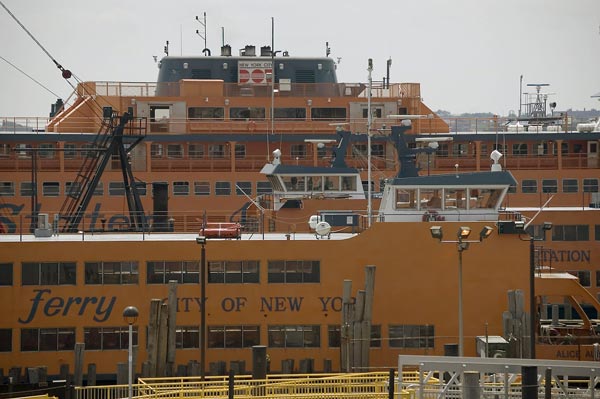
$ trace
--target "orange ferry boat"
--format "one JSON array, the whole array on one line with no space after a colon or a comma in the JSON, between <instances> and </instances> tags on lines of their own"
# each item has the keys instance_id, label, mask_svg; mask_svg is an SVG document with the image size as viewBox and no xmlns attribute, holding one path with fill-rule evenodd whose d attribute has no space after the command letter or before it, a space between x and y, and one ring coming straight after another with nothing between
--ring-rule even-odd
<instances>
[{"instance_id":1,"label":"orange ferry boat","mask_svg":"<svg viewBox=\"0 0 600 399\"><path fill-rule=\"evenodd\" d=\"M598 254L590 246L591 230L598 237L598 208L544 208L539 215L553 223L551 234L535 216L502 206L515 178L495 161L491 171L398 177L388 180L369 227L359 232L337 231L327 221L317 216L314 233L242 233L234 239L215 238L198 241L198 234L175 232L107 232L95 231L63 232L45 221L31 234L1 234L0 293L6 310L1 329L0 366L6 369L19 365L45 365L50 375L56 375L62 365L73 365L73 349L76 342L85 343L84 363L94 363L103 379L113 379L118 362L126 361L128 337L121 310L134 305L141 311L132 336L139 349L135 368L141 371L148 354L150 299L168 297L168 281L177 281L176 348L175 365L185 365L198 359L200 331L206 330L206 363L251 363L251 346L267 345L272 371L281 371L290 359L297 364L310 358L315 370L347 368L339 356L345 346L353 348L362 340L348 334L350 320L362 320L370 344L366 363L349 367L353 371L394 367L398 354L441 354L457 343L466 356L482 355L478 343L486 336L504 336L507 345L484 353L488 356L528 356L528 314L510 292L525 292L535 278L535 338L537 358L595 359L595 347L600 341L598 318L600 303L572 275L556 269L559 262L598 263ZM340 318L344 307L364 296L367 264L375 266L372 294L372 311L367 318L360 305L344 323ZM202 300L198 284L206 286L204 324L199 324ZM392 135L402 137L409 126L392 126ZM342 292L346 280L353 281L347 300ZM479 237L468 239L468 231L481 232ZM533 243L544 239L544 248L534 248ZM409 162L404 171L416 170Z\"/></svg>"},{"instance_id":2,"label":"orange ferry boat","mask_svg":"<svg viewBox=\"0 0 600 399\"><path fill-rule=\"evenodd\" d=\"M257 57L251 45L236 57L226 45L218 57L164 57L157 83L81 82L68 106L57 103L50 119L3 118L0 139L0 228L0 296L8 311L0 325L0 367L47 365L49 374L57 375L61 365L71 364L74 342L86 342L85 362L98 364L98 372L109 377L126 357L127 333L120 311L131 304L141 309L133 340L139 345L138 370L145 356L149 306L151 298L166 298L168 280L178 280L177 364L198 360L200 251L195 239L201 231L207 238L207 362L250 360L250 345L267 345L273 370L279 371L282 359L314 359L317 370L329 359L334 370L342 369L339 352L346 341L340 321L343 279L364 286L364 266L376 265L377 274L371 330L370 368L392 368L399 353L443 354L445 345L457 343L456 238L451 245L440 245L430 238L431 227L441 226L447 234L467 225L475 232L491 226L492 236L464 253L464 354L477 355L477 335L515 336L502 325L508 291L529 289L531 263L526 240L544 241L534 256L537 357L593 360L598 339L599 254L598 146L600 131L576 131L565 114L552 129L531 118L526 127L497 118L473 122L473 132L458 131L458 121L444 121L422 103L419 84L338 84L333 59L277 56L266 46ZM552 232L544 231L542 222L552 222ZM521 356L528 351L521 336ZM235 239L212 238L223 233Z\"/></svg>"}]
</instances>

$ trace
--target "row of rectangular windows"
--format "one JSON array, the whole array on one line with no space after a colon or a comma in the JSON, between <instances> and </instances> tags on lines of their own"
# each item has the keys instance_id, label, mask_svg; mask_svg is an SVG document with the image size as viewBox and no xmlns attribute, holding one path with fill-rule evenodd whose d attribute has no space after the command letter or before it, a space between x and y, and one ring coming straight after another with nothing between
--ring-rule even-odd
<instances>
[{"instance_id":1,"label":"row of rectangular windows","mask_svg":"<svg viewBox=\"0 0 600 399\"><path fill-rule=\"evenodd\" d=\"M76 327L67 327L63 328L21 328L20 333L20 352L43 351L62 351L74 349L76 332ZM321 325L268 325L268 347L273 348L321 348ZM207 334L207 347L213 349L228 349L247 348L260 344L260 327L256 325L223 325L209 326ZM388 325L388 348L434 348L435 330L433 325ZM83 327L85 350L120 350L127 349L129 340L128 327ZM200 326L176 326L176 349L190 349L199 348ZM328 348L341 348L341 325L327 325L327 336ZM0 352L12 352L12 329L0 329ZM382 348L381 325L371 325L371 348ZM137 346L139 333L138 327L133 327L132 344Z\"/></svg>"},{"instance_id":2,"label":"row of rectangular windows","mask_svg":"<svg viewBox=\"0 0 600 399\"><path fill-rule=\"evenodd\" d=\"M152 159L184 159L187 155L187 159L203 159L207 153L209 159L229 159L228 144L209 144L205 153L205 144L174 144L152 143L150 151ZM71 143L66 143L63 150L65 159L82 159L87 155L94 156L94 152L88 150L93 146L90 144L78 145ZM304 143L290 145L289 150L290 157L295 158L306 159L309 155L308 145ZM53 143L39 145L38 157L45 159L55 159L57 152L57 145ZM28 144L16 144L15 149L18 158L25 159L30 158L32 145ZM351 151L351 156L355 158L367 157L367 144L352 144ZM384 157L385 152L385 145L381 143L372 143L371 148L372 156ZM234 147L234 153L235 159L246 159L246 145L237 143ZM3 150L0 154L0 158L9 156L11 151L10 144L4 144ZM325 157L328 151L327 147L317 148L317 157Z\"/></svg>"},{"instance_id":3,"label":"row of rectangular windows","mask_svg":"<svg viewBox=\"0 0 600 399\"><path fill-rule=\"evenodd\" d=\"M77 285L77 271L76 262L21 262L21 282L22 286L39 285ZM114 284L139 284L139 267L137 261L108 261L106 262L85 262L84 269L84 283L91 285ZM270 260L266 262L268 267L267 278L267 283L320 283L320 262L312 260ZM221 283L233 284L238 283L260 283L260 260L225 261L208 261L208 283L216 284ZM147 261L146 284L165 284L171 281L176 281L181 284L199 284L199 261ZM0 286L13 286L13 263L0 263Z\"/></svg>"},{"instance_id":4,"label":"row of rectangular windows","mask_svg":"<svg viewBox=\"0 0 600 399\"><path fill-rule=\"evenodd\" d=\"M211 182L201 181L175 181L171 185L172 195L177 196L186 196L192 194L199 196L206 196L211 195ZM599 178L585 178L580 181L576 179L566 178L561 180L561 193L579 193L580 189L585 193L594 193L599 192ZM525 194L533 194L538 193L538 185L543 193L559 193L559 179L543 179L539 182L534 179L525 179L520 184L521 192ZM214 194L218 196L231 195L234 188L237 196L249 195L253 194L252 182L244 181L232 183L228 181L219 181L214 184ZM60 182L42 182L42 196L56 197L61 195ZM108 195L113 196L125 196L124 182L115 181L108 183ZM15 196L16 191L15 182L9 181L0 181L0 196ZM269 181L256 182L256 195L268 194L272 193L272 185ZM20 197L31 197L33 189L31 182L21 182L19 188ZM81 188L73 182L67 182L65 186L65 194L76 194ZM143 182L136 182L136 188L141 196L147 195L147 184ZM104 183L99 182L94 192L95 197L104 195ZM511 186L508 193L517 193L517 186Z\"/></svg>"},{"instance_id":5,"label":"row of rectangular windows","mask_svg":"<svg viewBox=\"0 0 600 399\"><path fill-rule=\"evenodd\" d=\"M174 181L171 188L173 196L187 196L193 191L193 195L200 196L207 196L211 195L211 183L206 181L194 181L191 185L189 181ZM232 183L228 181L216 181L213 190L215 196L226 196L231 195L234 189L236 196L253 195L253 187L252 182L246 181L235 182L232 188ZM57 197L61 195L61 182L42 182L42 195L48 197ZM15 196L16 191L14 182L10 181L0 181L0 196L10 197ZM125 196L125 187L123 182L108 182L108 195L113 196ZM257 195L268 194L272 193L272 186L270 182L266 181L262 181L256 182L256 191ZM33 193L33 186L31 182L21 182L19 188L19 195L23 197L31 197ZM67 182L65 185L65 195L69 194L73 195L79 193L81 189L79 185L73 182ZM146 196L148 184L141 182L135 182L139 196ZM98 196L104 196L104 186L103 182L99 182L95 190L93 195Z\"/></svg>"},{"instance_id":6,"label":"row of rectangular windows","mask_svg":"<svg viewBox=\"0 0 600 399\"><path fill-rule=\"evenodd\" d=\"M540 142L504 144L499 143L490 145L491 151L496 150L507 156L515 156L517 157L531 155L541 156L554 155L558 155L558 148L556 145L552 147L552 151L549 151L549 141L542 141ZM475 144L470 142L468 143L441 143L434 154L441 156L448 156L463 157L472 156L475 152ZM586 154L588 142L580 143L575 143L561 142L560 151L561 155L578 154ZM488 152L488 144L482 143L480 149L480 154L487 156ZM589 152L596 154L598 151L597 143L592 142L590 146ZM511 151L507 151L510 147Z\"/></svg>"},{"instance_id":7,"label":"row of rectangular windows","mask_svg":"<svg viewBox=\"0 0 600 399\"><path fill-rule=\"evenodd\" d=\"M156 159L165 156L171 159L178 159L183 158L187 147L187 156L192 159L199 159L205 156L205 144L189 143L185 145L180 143L152 143L151 148L151 156ZM547 140L535 143L514 143L510 145L511 153L508 152L509 144L495 144L490 146L492 150L497 150L506 155L519 156L535 155L540 156L550 155L549 146ZM434 154L440 156L450 156L463 157L470 156L476 151L473 143L441 143ZM8 143L0 144L0 158L9 157L13 148L19 158L30 158L32 145L23 143L12 146ZM64 159L72 159L84 157L87 150L94 145L86 144L79 146L73 143L64 143ZM562 142L560 148L561 155L576 154L584 154L587 150L587 143L570 143ZM207 153L210 158L218 159L228 157L227 144L207 144ZM56 156L58 145L54 143L43 143L38 146L38 157L45 159L52 159ZM295 157L304 157L307 153L307 145L303 143L290 145L290 156ZM234 149L235 159L243 159L246 155L246 144L236 143ZM366 155L366 144L352 144L351 154L355 156L360 155ZM374 156L384 156L385 143L372 143L372 151ZM479 150L481 154L488 154L488 145L484 143ZM591 143L590 153L597 153L597 143ZM558 155L558 150L557 146L552 146L552 155ZM319 150L322 155L326 152L325 148Z\"/></svg>"}]
</instances>

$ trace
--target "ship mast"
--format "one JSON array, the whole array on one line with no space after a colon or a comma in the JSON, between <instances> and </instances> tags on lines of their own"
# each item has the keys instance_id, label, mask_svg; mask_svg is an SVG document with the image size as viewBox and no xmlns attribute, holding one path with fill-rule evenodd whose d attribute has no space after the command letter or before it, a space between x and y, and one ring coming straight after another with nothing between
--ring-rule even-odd
<instances>
[{"instance_id":1,"label":"ship mast","mask_svg":"<svg viewBox=\"0 0 600 399\"><path fill-rule=\"evenodd\" d=\"M367 179L368 187L368 191L367 212L368 222L367 226L370 227L371 225L372 213L372 204L371 169L371 133L372 115L371 111L372 81L372 75L373 65L372 60L373 59L369 58L368 63L368 94L367 101L368 99L367 107L368 105L367 126L367 148L368 170L368 175Z\"/></svg>"}]
</instances>

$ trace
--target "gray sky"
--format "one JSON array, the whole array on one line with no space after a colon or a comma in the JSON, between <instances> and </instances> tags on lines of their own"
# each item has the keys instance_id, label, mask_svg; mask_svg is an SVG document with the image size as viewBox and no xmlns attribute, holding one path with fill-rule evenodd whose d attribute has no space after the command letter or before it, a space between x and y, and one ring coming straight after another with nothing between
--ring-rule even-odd
<instances>
[{"instance_id":1,"label":"gray sky","mask_svg":"<svg viewBox=\"0 0 600 399\"><path fill-rule=\"evenodd\" d=\"M207 12L207 41L213 55L219 54L224 26L225 40L235 52L246 44L267 45L271 43L271 17L275 18L275 48L297 56L325 56L325 42L329 42L332 57L341 59L338 69L338 81L367 82L367 58L374 61L373 80L380 80L386 74L386 59L392 57L391 82L420 82L424 102L434 110L443 109L454 113L473 112L492 112L503 115L518 108L520 74L524 75L524 83L549 83L550 99L558 103L557 110L600 108L600 101L589 97L600 90L600 0L415 0L363 1L304 0L300 1L272 0L247 1L233 0L173 0L169 1L147 0L1 0L31 32L56 60L82 80L97 81L155 81L158 71L152 55L162 57L165 41L170 40L170 55L200 55L205 43L195 32L203 29L194 16ZM0 55L65 99L72 91L50 59L0 6ZM0 116L47 116L55 97L0 59Z\"/></svg>"}]
</instances>

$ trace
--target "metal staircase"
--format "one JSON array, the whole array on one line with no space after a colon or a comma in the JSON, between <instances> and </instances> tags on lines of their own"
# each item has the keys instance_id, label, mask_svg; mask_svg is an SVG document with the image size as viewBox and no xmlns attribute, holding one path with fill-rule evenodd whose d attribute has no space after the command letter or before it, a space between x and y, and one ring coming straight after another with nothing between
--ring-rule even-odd
<instances>
[{"instance_id":1,"label":"metal staircase","mask_svg":"<svg viewBox=\"0 0 600 399\"><path fill-rule=\"evenodd\" d=\"M108 163L114 155L118 156L123 177L126 198L130 215L129 230L136 231L143 231L146 227L146 222L142 204L135 183L128 157L137 144L144 139L146 132L145 119L133 119L132 114L127 112L120 116L109 107L104 107L102 125L92 144L92 148L86 151L84 159L75 179L68 191L60 212L61 219L65 221L61 228L62 232L77 232L96 188Z\"/></svg>"}]
</instances>

